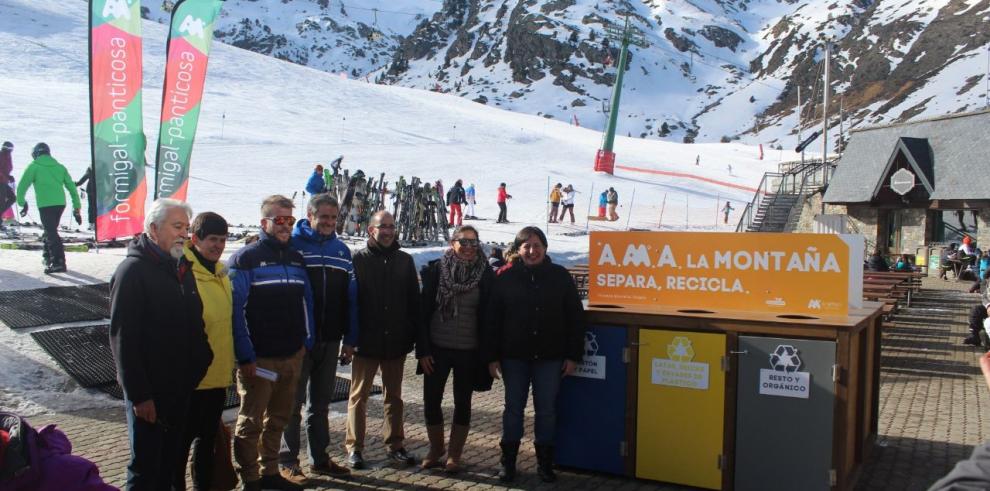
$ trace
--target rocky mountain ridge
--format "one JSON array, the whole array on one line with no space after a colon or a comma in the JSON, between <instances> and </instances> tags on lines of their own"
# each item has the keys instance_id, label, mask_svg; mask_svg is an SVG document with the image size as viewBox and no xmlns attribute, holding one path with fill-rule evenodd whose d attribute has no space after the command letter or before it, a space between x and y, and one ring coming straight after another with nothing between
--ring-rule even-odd
<instances>
[{"instance_id":1,"label":"rocky mountain ridge","mask_svg":"<svg viewBox=\"0 0 990 491\"><path fill-rule=\"evenodd\" d=\"M796 144L798 129L821 124L823 42L832 40L830 114L842 110L842 129L980 109L987 104L990 33L984 27L990 19L990 0L410 0L345 2L341 0L227 0L215 35L218 40L282 59L372 82L448 92L483 103L600 129L605 126L619 54L619 43L608 37L606 27L620 28L627 22L647 40L648 47L631 46L620 107L619 132L626 135L691 142L740 140L790 148ZM164 22L168 15L156 1L144 0L146 17ZM830 139L838 142L839 118L833 118Z\"/></svg>"}]
</instances>

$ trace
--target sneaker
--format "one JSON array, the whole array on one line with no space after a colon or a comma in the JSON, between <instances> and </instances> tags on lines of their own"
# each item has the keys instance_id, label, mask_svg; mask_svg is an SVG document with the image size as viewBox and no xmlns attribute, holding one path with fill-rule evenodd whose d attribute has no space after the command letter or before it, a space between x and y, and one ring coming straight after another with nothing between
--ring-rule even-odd
<instances>
[{"instance_id":1,"label":"sneaker","mask_svg":"<svg viewBox=\"0 0 990 491\"><path fill-rule=\"evenodd\" d=\"M972 336L972 335L967 337L963 340L963 344L975 346L979 346L980 345L980 341L978 337L976 336Z\"/></svg>"},{"instance_id":2,"label":"sneaker","mask_svg":"<svg viewBox=\"0 0 990 491\"><path fill-rule=\"evenodd\" d=\"M274 474L270 475L263 475L258 482L261 489L273 489L283 491L299 491L305 489L303 485L296 484L285 479L279 474Z\"/></svg>"},{"instance_id":3,"label":"sneaker","mask_svg":"<svg viewBox=\"0 0 990 491\"><path fill-rule=\"evenodd\" d=\"M311 473L339 478L349 477L351 473L349 469L343 466L337 464L330 459L328 462L319 464L312 465L310 469Z\"/></svg>"},{"instance_id":4,"label":"sneaker","mask_svg":"<svg viewBox=\"0 0 990 491\"><path fill-rule=\"evenodd\" d=\"M362 456L360 451L354 451L349 454L348 460L348 464L352 469L359 470L365 469L366 465L365 461Z\"/></svg>"},{"instance_id":5,"label":"sneaker","mask_svg":"<svg viewBox=\"0 0 990 491\"><path fill-rule=\"evenodd\" d=\"M401 448L387 452L387 457L392 461L399 464L406 465L412 465L416 463L416 459L410 455L404 448Z\"/></svg>"},{"instance_id":6,"label":"sneaker","mask_svg":"<svg viewBox=\"0 0 990 491\"><path fill-rule=\"evenodd\" d=\"M308 478L303 472L299 465L293 465L289 466L284 466L280 467L280 476L289 482L299 486L303 486L308 482Z\"/></svg>"},{"instance_id":7,"label":"sneaker","mask_svg":"<svg viewBox=\"0 0 990 491\"><path fill-rule=\"evenodd\" d=\"M66 265L51 264L46 267L43 274L50 274L66 272L67 270Z\"/></svg>"}]
</instances>

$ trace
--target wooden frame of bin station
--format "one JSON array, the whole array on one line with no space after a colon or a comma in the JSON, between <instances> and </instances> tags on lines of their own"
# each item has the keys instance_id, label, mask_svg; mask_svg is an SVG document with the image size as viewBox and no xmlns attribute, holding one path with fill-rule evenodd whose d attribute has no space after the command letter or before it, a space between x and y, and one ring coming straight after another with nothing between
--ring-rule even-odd
<instances>
[{"instance_id":1,"label":"wooden frame of bin station","mask_svg":"<svg viewBox=\"0 0 990 491\"><path fill-rule=\"evenodd\" d=\"M838 372L833 376L835 388L832 452L832 465L835 472L834 489L845 490L853 488L862 464L868 456L876 439L878 419L882 303L864 302L864 308L850 309L849 316L837 317L779 316L767 313L728 311L711 312L647 306L587 305L586 314L589 325L614 326L627 329L629 356L627 365L626 446L625 474L632 477L636 475L639 336L640 329L658 329L691 332L709 332L725 334L728 375L726 379L724 421L722 489L733 489L734 481L738 358L731 353L738 350L738 337L748 335L835 341Z\"/></svg>"}]
</instances>

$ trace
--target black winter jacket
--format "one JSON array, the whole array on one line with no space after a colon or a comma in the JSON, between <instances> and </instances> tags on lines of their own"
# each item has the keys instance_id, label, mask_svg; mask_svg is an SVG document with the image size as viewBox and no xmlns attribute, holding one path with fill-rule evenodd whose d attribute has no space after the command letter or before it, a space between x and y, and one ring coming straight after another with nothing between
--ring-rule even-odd
<instances>
[{"instance_id":1,"label":"black winter jacket","mask_svg":"<svg viewBox=\"0 0 990 491\"><path fill-rule=\"evenodd\" d=\"M541 265L531 268L520 262L505 270L496 278L487 311L487 319L482 347L482 356L488 362L497 361L504 358L527 360L559 359L564 358L577 362L581 361L584 349L585 324L583 307L577 289L569 272L561 266L555 264L547 257Z\"/></svg>"},{"instance_id":2,"label":"black winter jacket","mask_svg":"<svg viewBox=\"0 0 990 491\"><path fill-rule=\"evenodd\" d=\"M353 255L353 264L358 286L358 333L348 332L343 343L355 347L358 355L371 358L387 360L402 357L411 352L419 329L420 315L419 285L413 259L410 255L401 250L397 241L388 249L384 249L369 239L368 246Z\"/></svg>"},{"instance_id":3,"label":"black winter jacket","mask_svg":"<svg viewBox=\"0 0 990 491\"><path fill-rule=\"evenodd\" d=\"M446 196L446 200L447 204L467 204L465 191L463 187L459 185L454 185L448 192Z\"/></svg>"},{"instance_id":4,"label":"black winter jacket","mask_svg":"<svg viewBox=\"0 0 990 491\"><path fill-rule=\"evenodd\" d=\"M145 233L129 244L127 256L119 265L110 281L110 340L118 378L127 399L136 404L150 399L186 395L195 389L206 373L213 357L204 328L201 303L190 263L184 258L177 261L154 245Z\"/></svg>"}]
</instances>

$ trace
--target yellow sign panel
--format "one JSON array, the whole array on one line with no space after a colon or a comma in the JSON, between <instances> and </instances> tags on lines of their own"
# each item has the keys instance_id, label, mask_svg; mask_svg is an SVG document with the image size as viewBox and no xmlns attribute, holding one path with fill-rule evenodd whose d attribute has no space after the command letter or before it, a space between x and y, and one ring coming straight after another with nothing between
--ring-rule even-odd
<instances>
[{"instance_id":1,"label":"yellow sign panel","mask_svg":"<svg viewBox=\"0 0 990 491\"><path fill-rule=\"evenodd\" d=\"M640 329L637 428L636 477L719 490L722 483L722 472L718 465L723 448L725 375L720 366L725 355L725 336L721 334L693 333Z\"/></svg>"},{"instance_id":2,"label":"yellow sign panel","mask_svg":"<svg viewBox=\"0 0 990 491\"><path fill-rule=\"evenodd\" d=\"M595 232L590 235L589 262L589 303L594 304L641 304L714 310L767 311L780 314L847 315L848 309L862 307L863 236L859 235L759 233L611 232Z\"/></svg>"}]
</instances>

